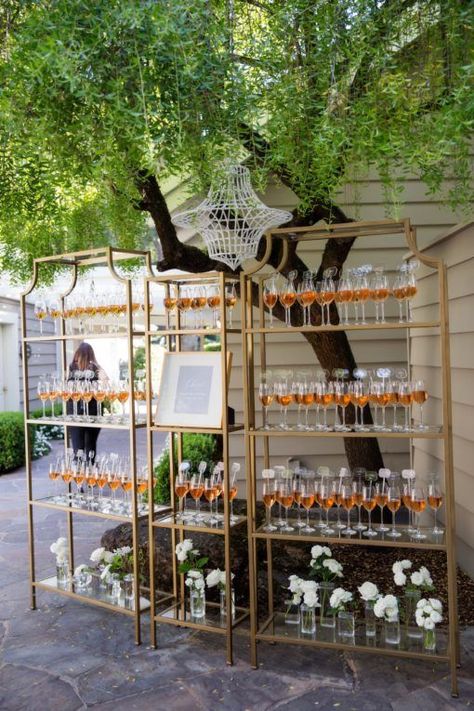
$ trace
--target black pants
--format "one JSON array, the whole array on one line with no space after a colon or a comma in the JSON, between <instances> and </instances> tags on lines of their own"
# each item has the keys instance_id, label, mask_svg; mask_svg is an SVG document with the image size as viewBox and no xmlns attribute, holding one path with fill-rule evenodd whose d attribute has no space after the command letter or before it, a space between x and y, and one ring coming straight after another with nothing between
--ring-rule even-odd
<instances>
[{"instance_id":1,"label":"black pants","mask_svg":"<svg viewBox=\"0 0 474 711\"><path fill-rule=\"evenodd\" d=\"M100 428L74 427L70 427L69 430L72 442L72 447L75 452L78 450L83 450L85 457L88 458L89 452L94 451L94 456L90 459L94 462L97 452L97 440L100 432Z\"/></svg>"}]
</instances>

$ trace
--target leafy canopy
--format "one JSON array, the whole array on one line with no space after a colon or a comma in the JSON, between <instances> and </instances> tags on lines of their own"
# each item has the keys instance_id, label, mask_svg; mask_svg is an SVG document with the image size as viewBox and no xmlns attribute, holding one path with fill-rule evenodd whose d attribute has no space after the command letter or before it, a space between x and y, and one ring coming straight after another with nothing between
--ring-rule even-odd
<instances>
[{"instance_id":1,"label":"leafy canopy","mask_svg":"<svg viewBox=\"0 0 474 711\"><path fill-rule=\"evenodd\" d=\"M172 175L190 175L192 190L205 188L221 159L249 157L257 183L263 186L270 172L284 173L300 197L302 211L318 201L329 201L345 180L375 164L384 178L388 193L394 194L393 168L414 172L435 192L447 174L457 176L448 200L464 205L472 198L468 153L474 118L471 3L453 0L225 0L3 0L0 16L0 266L20 279L28 276L32 257L109 243L137 248L147 241L146 211L140 210L139 175L155 173L161 181Z\"/></svg>"}]
</instances>

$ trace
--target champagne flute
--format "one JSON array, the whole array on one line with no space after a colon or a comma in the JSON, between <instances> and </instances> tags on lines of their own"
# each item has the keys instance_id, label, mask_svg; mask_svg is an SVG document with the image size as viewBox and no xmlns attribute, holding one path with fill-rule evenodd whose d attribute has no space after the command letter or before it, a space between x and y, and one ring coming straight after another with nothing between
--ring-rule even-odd
<instances>
[{"instance_id":1,"label":"champagne flute","mask_svg":"<svg viewBox=\"0 0 474 711\"><path fill-rule=\"evenodd\" d=\"M37 386L37 390L38 396L41 402L43 410L42 416L45 420L46 416L46 412L45 408L46 406L46 402L49 398L51 389L50 382L43 377L40 377Z\"/></svg>"},{"instance_id":2,"label":"champagne flute","mask_svg":"<svg viewBox=\"0 0 474 711\"><path fill-rule=\"evenodd\" d=\"M335 482L330 483L320 485L320 504L322 508L326 511L326 523L321 532L325 535L330 535L335 533L334 529L330 527L329 522L329 511L332 507L335 502L336 492L335 486Z\"/></svg>"},{"instance_id":3,"label":"champagne flute","mask_svg":"<svg viewBox=\"0 0 474 711\"><path fill-rule=\"evenodd\" d=\"M347 273L342 275L338 282L336 294L336 302L343 305L344 309L344 316L343 325L349 325L349 317L348 304L353 300L353 289L352 274L350 270Z\"/></svg>"},{"instance_id":4,"label":"champagne flute","mask_svg":"<svg viewBox=\"0 0 474 711\"><path fill-rule=\"evenodd\" d=\"M195 510L193 518L194 521L198 522L202 520L202 516L200 513L200 500L202 495L204 491L204 485L202 481L202 474L196 474L191 477L189 492L195 503Z\"/></svg>"},{"instance_id":5,"label":"champagne flute","mask_svg":"<svg viewBox=\"0 0 474 711\"><path fill-rule=\"evenodd\" d=\"M209 477L204 479L204 488L203 492L206 500L209 504L209 510L210 514L207 518L207 523L212 524L218 523L218 519L213 515L212 506L213 501L216 499L216 493L217 493L213 474Z\"/></svg>"},{"instance_id":6,"label":"champagne flute","mask_svg":"<svg viewBox=\"0 0 474 711\"><path fill-rule=\"evenodd\" d=\"M405 278L403 274L399 274L394 281L393 285L392 290L393 295L397 301L399 306L399 323L403 323L405 322L403 310L403 304L406 299L407 295L406 293Z\"/></svg>"},{"instance_id":7,"label":"champagne flute","mask_svg":"<svg viewBox=\"0 0 474 711\"><path fill-rule=\"evenodd\" d=\"M287 379L284 379L276 384L276 398L281 410L281 421L279 427L283 430L289 430L291 429L287 422L287 411L289 406L293 401L294 397Z\"/></svg>"},{"instance_id":8,"label":"champagne flute","mask_svg":"<svg viewBox=\"0 0 474 711\"><path fill-rule=\"evenodd\" d=\"M194 312L195 318L195 327L200 329L204 328L203 316L203 312L207 304L206 289L203 285L198 285L194 287L193 293L192 306Z\"/></svg>"},{"instance_id":9,"label":"champagne flute","mask_svg":"<svg viewBox=\"0 0 474 711\"><path fill-rule=\"evenodd\" d=\"M216 283L208 286L207 291L207 303L209 307L212 311L213 321L212 326L213 330L218 328L218 321L219 311L221 300L219 287Z\"/></svg>"},{"instance_id":10,"label":"champagne flute","mask_svg":"<svg viewBox=\"0 0 474 711\"><path fill-rule=\"evenodd\" d=\"M291 327L291 309L296 300L296 290L294 282L297 275L297 271L291 271L288 275L288 277L283 287L279 293L279 299L281 304L285 310L285 323L287 327Z\"/></svg>"},{"instance_id":11,"label":"champagne flute","mask_svg":"<svg viewBox=\"0 0 474 711\"><path fill-rule=\"evenodd\" d=\"M411 537L416 540L422 540L426 539L426 535L420 531L420 517L426 507L426 499L425 490L421 487L415 485L412 488L410 497L411 505L411 509L415 515L416 519L416 529Z\"/></svg>"},{"instance_id":12,"label":"champagne flute","mask_svg":"<svg viewBox=\"0 0 474 711\"><path fill-rule=\"evenodd\" d=\"M261 380L259 387L259 398L263 408L263 430L271 430L272 428L268 422L268 409L271 405L274 399L275 392L273 383L270 383L265 380Z\"/></svg>"},{"instance_id":13,"label":"champagne flute","mask_svg":"<svg viewBox=\"0 0 474 711\"><path fill-rule=\"evenodd\" d=\"M281 504L285 510L285 523L281 530L283 532L292 532L295 530L294 527L289 524L288 517L288 512L290 508L294 501L293 485L291 479L287 479L285 480L281 480L279 486L279 500Z\"/></svg>"},{"instance_id":14,"label":"champagne flute","mask_svg":"<svg viewBox=\"0 0 474 711\"><path fill-rule=\"evenodd\" d=\"M359 532L367 530L367 527L362 523L361 518L361 509L363 505L364 493L364 486L363 479L361 478L353 481L352 486L354 498L354 502L358 509L358 521L353 527L356 532ZM356 473L358 468L353 471L356 476ZM363 471L365 472L365 468Z\"/></svg>"},{"instance_id":15,"label":"champagne flute","mask_svg":"<svg viewBox=\"0 0 474 711\"><path fill-rule=\"evenodd\" d=\"M413 401L413 395L411 389L411 384L407 382L401 382L399 386L399 390L398 399L401 405L403 406L405 414L405 422L403 427L403 431L407 432L411 431L410 421L409 414L410 407Z\"/></svg>"},{"instance_id":16,"label":"champagne flute","mask_svg":"<svg viewBox=\"0 0 474 711\"><path fill-rule=\"evenodd\" d=\"M395 486L389 485L387 491L387 508L391 511L392 515L392 528L387 534L387 536L393 538L397 538L402 535L396 529L395 521L396 519L396 513L399 509L401 504L401 492L399 487Z\"/></svg>"},{"instance_id":17,"label":"champagne flute","mask_svg":"<svg viewBox=\"0 0 474 711\"><path fill-rule=\"evenodd\" d=\"M385 479L381 482L378 482L375 486L375 498L376 502L380 509L380 516L381 522L376 531L384 533L390 530L383 522L383 510L386 505L388 500L388 496L385 483Z\"/></svg>"},{"instance_id":18,"label":"champagne flute","mask_svg":"<svg viewBox=\"0 0 474 711\"><path fill-rule=\"evenodd\" d=\"M237 302L237 295L235 283L231 282L231 283L226 285L225 292L225 301L229 314L229 328L233 327L232 317L233 315L233 310Z\"/></svg>"},{"instance_id":19,"label":"champagne flute","mask_svg":"<svg viewBox=\"0 0 474 711\"><path fill-rule=\"evenodd\" d=\"M350 511L354 508L355 504L355 497L352 483L343 485L341 489L341 500L343 508L347 511L347 526L341 530L342 535L349 536L355 535L358 532L353 528L351 527L350 518Z\"/></svg>"},{"instance_id":20,"label":"champagne flute","mask_svg":"<svg viewBox=\"0 0 474 711\"><path fill-rule=\"evenodd\" d=\"M374 488L371 483L367 486L363 486L363 508L367 511L368 515L368 526L367 530L363 531L362 535L366 537L374 537L378 535L376 531L372 528L371 519L371 515L373 510L377 504L375 496Z\"/></svg>"},{"instance_id":21,"label":"champagne flute","mask_svg":"<svg viewBox=\"0 0 474 711\"><path fill-rule=\"evenodd\" d=\"M424 404L428 398L428 393L425 384L423 380L417 380L412 383L412 387L411 389L413 402L414 402L420 406L420 423L418 426L418 430L424 430L429 429L427 425L424 424L423 419L423 408Z\"/></svg>"},{"instance_id":22,"label":"champagne flute","mask_svg":"<svg viewBox=\"0 0 474 711\"><path fill-rule=\"evenodd\" d=\"M302 482L301 487L300 502L306 512L306 523L301 529L301 533L311 533L316 530L310 524L309 514L311 508L314 504L315 498L315 482L307 479Z\"/></svg>"},{"instance_id":23,"label":"champagne flute","mask_svg":"<svg viewBox=\"0 0 474 711\"><path fill-rule=\"evenodd\" d=\"M276 481L272 478L266 478L263 483L263 500L266 510L266 522L262 529L264 532L273 532L277 530L277 527L271 523L271 509L276 500Z\"/></svg>"},{"instance_id":24,"label":"champagne flute","mask_svg":"<svg viewBox=\"0 0 474 711\"><path fill-rule=\"evenodd\" d=\"M371 281L371 286L372 298L375 304L375 319L376 323L385 323L385 314L384 310L385 306L385 302L388 298L389 294L389 288L388 279L384 272L383 268L375 268Z\"/></svg>"},{"instance_id":25,"label":"champagne flute","mask_svg":"<svg viewBox=\"0 0 474 711\"><path fill-rule=\"evenodd\" d=\"M428 504L430 508L434 511L434 526L431 532L434 535L441 535L445 532L442 528L438 527L437 521L437 517L438 511L442 504L443 498L441 488L434 482L428 485Z\"/></svg>"},{"instance_id":26,"label":"champagne flute","mask_svg":"<svg viewBox=\"0 0 474 711\"><path fill-rule=\"evenodd\" d=\"M311 325L310 310L312 305L316 299L316 294L314 286L312 272L308 271L304 273L302 282L299 284L297 292L297 299L303 311L303 326L307 326Z\"/></svg>"},{"instance_id":27,"label":"champagne flute","mask_svg":"<svg viewBox=\"0 0 474 711\"><path fill-rule=\"evenodd\" d=\"M322 292L323 308L326 307L327 315L326 324L329 325L331 324L330 312L330 304L335 300L336 288L333 278L337 271L335 267L330 267L324 271L323 276Z\"/></svg>"},{"instance_id":28,"label":"champagne flute","mask_svg":"<svg viewBox=\"0 0 474 711\"><path fill-rule=\"evenodd\" d=\"M265 281L263 291L263 301L265 305L269 311L270 315L270 320L269 327L273 329L273 309L277 303L278 297L278 290L276 280L277 276L278 275L274 274Z\"/></svg>"},{"instance_id":29,"label":"champagne flute","mask_svg":"<svg viewBox=\"0 0 474 711\"><path fill-rule=\"evenodd\" d=\"M186 502L187 494L190 489L190 483L187 477L186 472L180 470L175 480L175 493L179 500L179 511L176 518L180 520L186 520L187 516L186 507Z\"/></svg>"},{"instance_id":30,"label":"champagne flute","mask_svg":"<svg viewBox=\"0 0 474 711\"><path fill-rule=\"evenodd\" d=\"M34 313L35 317L39 320L40 324L40 335L43 336L43 321L47 315L47 311L46 302L43 297L39 297L35 300L34 307Z\"/></svg>"}]
</instances>

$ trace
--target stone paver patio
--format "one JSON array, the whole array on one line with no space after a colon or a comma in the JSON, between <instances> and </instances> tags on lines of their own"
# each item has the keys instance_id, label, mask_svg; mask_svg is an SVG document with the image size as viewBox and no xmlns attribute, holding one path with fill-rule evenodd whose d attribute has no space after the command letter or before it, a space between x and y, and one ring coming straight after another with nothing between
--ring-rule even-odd
<instances>
[{"instance_id":1,"label":"stone paver patio","mask_svg":"<svg viewBox=\"0 0 474 711\"><path fill-rule=\"evenodd\" d=\"M123 710L170 709L174 711L227 709L238 711L264 711L272 709L367 711L441 711L474 705L474 628L462 631L462 667L460 671L460 699L451 699L446 666L440 664L313 650L304 648L264 645L260 651L260 668L255 672L248 664L248 643L245 634L236 635L234 667L225 666L223 640L219 636L199 634L167 626L158 628L158 650L148 649L148 621L145 616L143 625L144 645L136 647L133 641L133 622L128 618L44 592L38 593L38 611L29 610L25 477L23 469L0 477L0 710L5 711L73 711L85 708ZM65 533L65 515L51 510L37 508L36 518L38 574L50 572L53 560L48 545L58 536ZM86 558L108 524L91 518L77 516L78 561ZM47 478L48 464L60 447L58 442L50 455L36 463L37 495L49 493L51 485ZM120 447L107 433L101 441L101 447Z\"/></svg>"}]
</instances>

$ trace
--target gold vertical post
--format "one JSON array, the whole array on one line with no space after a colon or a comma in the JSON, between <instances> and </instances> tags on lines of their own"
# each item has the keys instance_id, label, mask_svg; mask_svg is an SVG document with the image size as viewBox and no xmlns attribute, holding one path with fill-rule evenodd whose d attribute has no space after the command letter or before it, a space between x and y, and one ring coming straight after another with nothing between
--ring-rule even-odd
<instances>
[{"instance_id":1,"label":"gold vertical post","mask_svg":"<svg viewBox=\"0 0 474 711\"><path fill-rule=\"evenodd\" d=\"M152 370L150 302L150 282L147 277L144 282L145 313L145 322L144 326L145 336L146 376L146 392L147 442L148 493L149 514L148 519L148 537L150 600L150 642L152 648L156 648L156 625L155 616L156 612L155 585L155 563L154 520L154 513L153 458L153 393Z\"/></svg>"}]
</instances>

